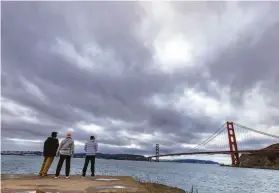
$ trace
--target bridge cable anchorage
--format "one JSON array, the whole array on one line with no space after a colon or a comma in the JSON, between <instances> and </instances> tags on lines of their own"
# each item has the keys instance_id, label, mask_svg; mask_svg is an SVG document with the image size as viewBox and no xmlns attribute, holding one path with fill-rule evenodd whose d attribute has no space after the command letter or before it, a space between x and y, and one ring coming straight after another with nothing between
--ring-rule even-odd
<instances>
[{"instance_id":1,"label":"bridge cable anchorage","mask_svg":"<svg viewBox=\"0 0 279 193\"><path fill-rule=\"evenodd\" d=\"M272 137L278 139L279 139L279 136L271 134L270 134L260 131L247 127L236 123L233 123L239 127L243 128L244 129L252 131L266 136Z\"/></svg>"},{"instance_id":2,"label":"bridge cable anchorage","mask_svg":"<svg viewBox=\"0 0 279 193\"><path fill-rule=\"evenodd\" d=\"M207 144L215 138L225 129L224 127L226 123L225 123L220 127L219 127L215 133L214 133L209 137L205 140L201 142L201 143L194 147L189 149L189 151L193 149L197 149L201 147L202 146L206 145Z\"/></svg>"}]
</instances>

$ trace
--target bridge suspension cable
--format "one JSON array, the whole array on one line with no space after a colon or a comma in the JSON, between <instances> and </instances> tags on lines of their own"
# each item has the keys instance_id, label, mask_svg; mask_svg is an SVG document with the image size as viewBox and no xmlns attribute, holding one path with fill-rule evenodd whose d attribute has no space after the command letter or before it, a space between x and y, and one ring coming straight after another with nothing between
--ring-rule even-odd
<instances>
[{"instance_id":1,"label":"bridge suspension cable","mask_svg":"<svg viewBox=\"0 0 279 193\"><path fill-rule=\"evenodd\" d=\"M270 134L260 131L247 127L236 123L233 124L238 125L236 126L240 127L247 130L252 131L256 133L257 133L267 136L272 137L278 139L279 139L279 136L271 134Z\"/></svg>"},{"instance_id":2,"label":"bridge suspension cable","mask_svg":"<svg viewBox=\"0 0 279 193\"><path fill-rule=\"evenodd\" d=\"M172 156L189 155L208 154L230 154L232 161L232 165L237 165L239 162L239 154L244 153L248 154L255 153L268 153L266 152L275 153L279 153L279 149L264 149L252 150L246 143L250 140L257 141L258 136L253 135L253 132L259 134L277 139L279 139L279 136L272 134L267 133L254 129L236 123L230 122L226 122L214 132L214 133L198 144L191 148L187 148L185 153L176 153L166 154L160 155L156 153L156 156L151 156L148 158L156 157L159 161L159 157ZM243 144L243 147L240 149L238 144ZM228 137L229 139L229 143L227 143ZM259 144L255 144L254 143L255 147ZM209 143L213 141L215 143Z\"/></svg>"},{"instance_id":3,"label":"bridge suspension cable","mask_svg":"<svg viewBox=\"0 0 279 193\"><path fill-rule=\"evenodd\" d=\"M199 147L204 146L207 144L215 138L221 133L222 133L225 128L224 127L226 123L225 123L220 127L209 137L205 140L200 143L194 147L189 149L189 150L201 148Z\"/></svg>"}]
</instances>

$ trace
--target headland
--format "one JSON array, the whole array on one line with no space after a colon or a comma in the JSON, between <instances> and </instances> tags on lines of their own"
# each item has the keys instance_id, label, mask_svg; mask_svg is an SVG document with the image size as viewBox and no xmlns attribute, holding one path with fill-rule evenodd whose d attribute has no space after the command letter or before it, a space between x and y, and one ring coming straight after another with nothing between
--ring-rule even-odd
<instances>
[{"instance_id":1,"label":"headland","mask_svg":"<svg viewBox=\"0 0 279 193\"><path fill-rule=\"evenodd\" d=\"M54 175L49 175L45 177L41 177L33 174L29 175L17 174L13 175L5 174L1 174L1 192L6 193L24 193L28 192L37 193L52 193L56 192L63 193L83 193L81 192L90 193L117 192L128 193L162 193L166 192L179 193L184 193L186 192L180 189L153 183L141 182L136 181L132 177L128 176L97 176L93 178L91 177L82 178L77 175L71 176L68 180L63 176L57 179L54 179Z\"/></svg>"}]
</instances>

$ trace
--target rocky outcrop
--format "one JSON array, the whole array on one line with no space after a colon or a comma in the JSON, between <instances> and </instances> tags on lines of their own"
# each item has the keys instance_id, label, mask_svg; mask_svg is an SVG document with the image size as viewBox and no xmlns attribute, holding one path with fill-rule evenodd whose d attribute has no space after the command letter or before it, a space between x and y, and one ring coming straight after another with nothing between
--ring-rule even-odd
<instances>
[{"instance_id":1,"label":"rocky outcrop","mask_svg":"<svg viewBox=\"0 0 279 193\"><path fill-rule=\"evenodd\" d=\"M240 164L238 165L241 167L247 167L260 168L279 169L279 153L256 153L252 154L242 154L239 159ZM266 149L279 149L279 143L266 147L268 148L263 148Z\"/></svg>"}]
</instances>

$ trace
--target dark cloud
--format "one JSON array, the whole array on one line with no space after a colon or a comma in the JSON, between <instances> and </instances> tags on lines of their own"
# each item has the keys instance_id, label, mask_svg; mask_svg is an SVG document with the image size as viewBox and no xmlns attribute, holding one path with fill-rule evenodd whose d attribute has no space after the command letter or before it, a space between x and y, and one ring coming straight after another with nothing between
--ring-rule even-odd
<instances>
[{"instance_id":1,"label":"dark cloud","mask_svg":"<svg viewBox=\"0 0 279 193\"><path fill-rule=\"evenodd\" d=\"M154 35L142 31L142 26L147 25L146 21L151 22L151 28L158 31L158 36L169 26L153 15L153 21L145 6L151 7L151 3L123 2L3 2L1 13L2 17L1 30L1 61L2 67L1 72L2 100L5 106L1 107L2 117L2 136L4 149L21 147L15 143L13 146L6 138L29 139L44 139L53 129L58 130L62 137L69 128L73 129L74 138L83 142L94 132L102 145L102 151L109 153L117 152L128 153L149 154L154 151L154 144L161 144L163 153L186 151L181 144L195 144L200 142L205 135L214 132L222 122L225 122L224 117L233 120L238 120L244 107L244 95L256 86L261 85L260 90L271 99L276 99L278 76L279 72L278 61L279 39L277 34L279 27L277 10L279 3L262 3L267 14L252 18L246 29L231 35L239 37L231 42L225 38L229 42L222 47L224 31L221 25L230 25L229 8L227 3L176 2L172 4L168 3L166 9L171 7L176 23L171 23L170 31L176 29L181 32L194 32L188 38L193 39L197 38L196 33L209 42L204 45L205 50L212 51L212 58L202 57L195 58L196 65L175 70L171 73L160 70L155 62L156 50L151 44L155 44ZM199 29L199 25L192 27L187 26L187 14L203 26L198 17L193 17L193 13L201 13L205 16L215 17L228 22L220 23L220 28L214 29L216 33L212 41L210 29ZM219 89L230 88L232 108L239 109L230 113L210 104L214 100L218 102L222 100ZM197 102L191 101L181 108L176 108L181 101L175 98L192 89L202 94ZM258 4L239 4L235 9L251 11L260 9ZM278 126L277 114L272 114L263 124ZM84 125L97 124L103 129L89 131L82 128L81 123ZM165 105L156 105L151 101L154 96L159 97ZM274 100L269 100L266 105L271 105L278 110L279 104ZM210 86L213 81L221 88L215 89ZM24 118L31 116L38 121L33 122ZM217 111L222 117L216 117L211 111ZM202 97L213 99L202 102ZM231 25L242 26L241 21ZM36 143L34 149L42 147ZM193 104L204 105L199 108ZM208 19L208 23L216 21ZM160 11L160 6L154 8ZM172 104L166 105L172 99ZM197 50L201 48L197 43ZM134 148L132 144L141 148ZM259 141L262 145L265 141Z\"/></svg>"},{"instance_id":2,"label":"dark cloud","mask_svg":"<svg viewBox=\"0 0 279 193\"><path fill-rule=\"evenodd\" d=\"M259 81L263 81L265 86L274 87L274 83L278 81L279 67L277 62L279 59L277 52L279 49L279 38L277 32L279 29L279 21L272 26L268 28L263 33L262 37L259 41L254 44L252 44L253 39L247 34L232 46L228 49L220 53L220 57L218 57L216 61L214 61L212 65L211 72L212 76L218 78L220 82L230 85L231 87L240 92L244 92L248 89L256 85Z\"/></svg>"},{"instance_id":3,"label":"dark cloud","mask_svg":"<svg viewBox=\"0 0 279 193\"><path fill-rule=\"evenodd\" d=\"M2 136L5 136L11 138L26 139L24 138L31 139L37 139L41 140L50 135L51 132L55 130L55 129L54 125L52 128L51 126L38 123L29 123L25 121L15 121L12 123L8 122L8 123L4 120L2 120L1 126Z\"/></svg>"}]
</instances>

